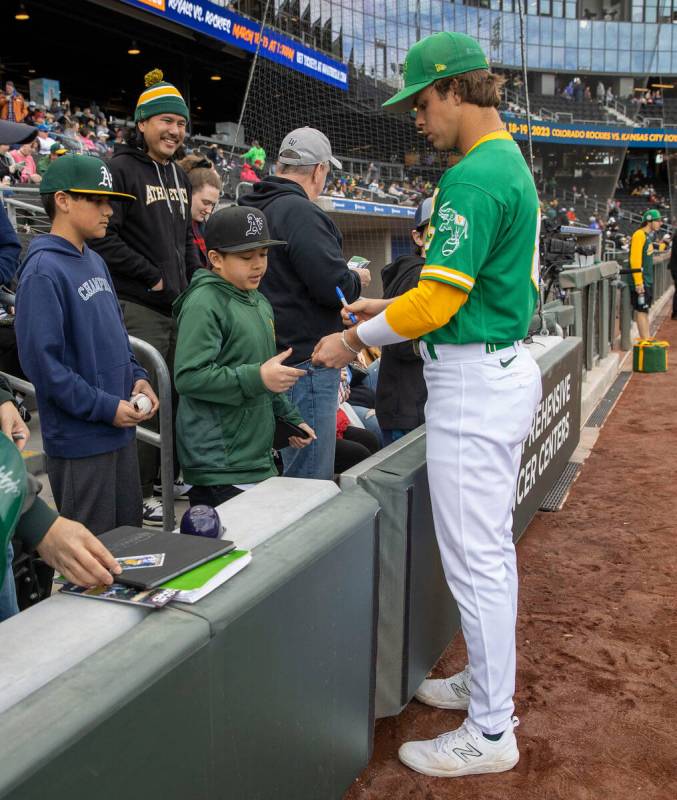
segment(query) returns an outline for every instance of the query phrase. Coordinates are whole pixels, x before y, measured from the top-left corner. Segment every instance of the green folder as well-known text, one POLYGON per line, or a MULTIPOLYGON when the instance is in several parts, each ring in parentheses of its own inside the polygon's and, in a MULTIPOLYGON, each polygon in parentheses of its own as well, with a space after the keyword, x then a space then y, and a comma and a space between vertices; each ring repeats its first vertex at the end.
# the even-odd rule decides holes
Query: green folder
POLYGON ((167 588, 176 589, 182 591, 190 591, 199 589, 219 573, 233 563, 248 555, 248 551, 240 550, 235 550, 225 555, 218 557, 195 568, 162 584, 162 588, 167 588))

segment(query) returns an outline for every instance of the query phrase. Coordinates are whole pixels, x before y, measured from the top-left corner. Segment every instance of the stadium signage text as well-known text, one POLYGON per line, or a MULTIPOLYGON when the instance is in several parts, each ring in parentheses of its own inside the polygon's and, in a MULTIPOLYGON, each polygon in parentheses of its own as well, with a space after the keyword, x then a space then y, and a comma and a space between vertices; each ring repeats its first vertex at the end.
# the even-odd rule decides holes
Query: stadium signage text
POLYGON ((345 65, 268 27, 261 28, 255 21, 214 5, 206 0, 122 0, 127 4, 137 7, 249 52, 255 52, 260 43, 260 56, 343 90, 348 90, 348 73, 345 65))
POLYGON ((565 340, 559 348, 568 343, 568 350, 556 363, 542 370, 543 396, 534 417, 529 435, 524 443, 514 502, 515 531, 522 531, 536 512, 547 494, 562 473, 579 441, 582 352, 581 344, 572 338, 565 340))
MULTIPOLYGON (((538 142, 619 147, 652 147, 677 148, 677 129, 624 128, 556 122, 532 121, 531 129, 533 140, 538 142)), ((508 131, 515 139, 524 140, 528 138, 528 129, 526 119, 505 114, 504 117, 508 131)))
POLYGON ((411 218, 415 217, 415 208, 388 204, 381 204, 377 203, 339 199, 331 197, 332 207, 332 211, 375 215, 388 217, 411 218))

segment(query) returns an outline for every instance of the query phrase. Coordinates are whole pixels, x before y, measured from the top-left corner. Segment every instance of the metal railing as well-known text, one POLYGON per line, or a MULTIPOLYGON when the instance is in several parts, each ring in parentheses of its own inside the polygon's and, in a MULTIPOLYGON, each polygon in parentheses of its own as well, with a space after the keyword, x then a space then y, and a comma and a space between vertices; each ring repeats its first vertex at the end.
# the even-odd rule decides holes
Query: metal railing
MULTIPOLYGON (((160 353, 148 343, 130 335, 129 340, 136 355, 141 356, 154 367, 157 378, 157 390, 160 406, 158 413, 159 423, 159 433, 140 425, 136 426, 136 438, 160 450, 160 472, 162 488, 163 531, 173 531, 176 525, 173 488, 174 480, 173 451, 173 431, 171 382, 168 368, 160 353)), ((7 373, 0 372, 7 379, 14 390, 32 398, 36 395, 34 384, 7 373)))
MULTIPOLYGON (((606 261, 587 267, 573 267, 563 269, 559 276, 559 283, 565 295, 564 304, 573 308, 573 319, 569 329, 570 333, 583 339, 583 370, 590 371, 615 348, 626 352, 632 348, 632 327, 633 315, 630 286, 625 266, 615 261, 606 261)), ((669 290, 671 283, 668 267, 669 253, 662 253, 654 257, 654 296, 657 301, 669 290)))

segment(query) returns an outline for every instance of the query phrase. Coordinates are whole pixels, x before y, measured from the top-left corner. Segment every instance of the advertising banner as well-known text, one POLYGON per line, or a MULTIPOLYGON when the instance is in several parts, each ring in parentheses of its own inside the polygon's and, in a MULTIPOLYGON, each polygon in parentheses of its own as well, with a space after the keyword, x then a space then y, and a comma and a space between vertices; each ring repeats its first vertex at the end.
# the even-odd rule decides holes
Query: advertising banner
POLYGON ((259 52, 262 57, 343 90, 348 90, 348 73, 346 65, 300 43, 269 27, 264 27, 261 35, 260 23, 204 0, 121 0, 129 5, 142 9, 238 48, 250 52, 255 52, 262 36, 261 46, 259 52))
POLYGON ((542 373, 542 399, 535 415, 530 433, 524 444, 516 491, 513 528, 514 537, 518 538, 526 528, 546 495, 562 473, 579 441, 580 433, 582 363, 582 340, 570 337, 552 351, 554 362, 550 362, 549 354, 539 361, 542 373))
MULTIPOLYGON (((667 129, 621 127, 590 124, 535 120, 532 119, 531 128, 533 142, 593 146, 607 148, 611 147, 648 148, 677 148, 677 128, 667 129)), ((526 118, 503 112, 502 117, 506 123, 507 129, 516 140, 528 140, 528 130, 526 118)))

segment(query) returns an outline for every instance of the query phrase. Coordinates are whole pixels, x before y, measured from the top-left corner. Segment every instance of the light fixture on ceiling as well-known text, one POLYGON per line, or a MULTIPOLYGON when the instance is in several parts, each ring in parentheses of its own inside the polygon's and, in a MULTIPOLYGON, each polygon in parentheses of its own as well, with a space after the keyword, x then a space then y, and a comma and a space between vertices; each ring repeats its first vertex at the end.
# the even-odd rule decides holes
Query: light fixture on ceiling
POLYGON ((222 77, 221 76, 217 74, 214 74, 210 76, 210 80, 214 81, 218 81, 222 80, 222 77))
POLYGON ((135 56, 140 54, 141 52, 136 42, 137 41, 132 41, 132 42, 127 52, 130 55, 135 56))
POLYGON ((18 21, 26 21, 30 19, 30 16, 27 11, 23 2, 19 4, 19 8, 15 14, 15 19, 18 21))

